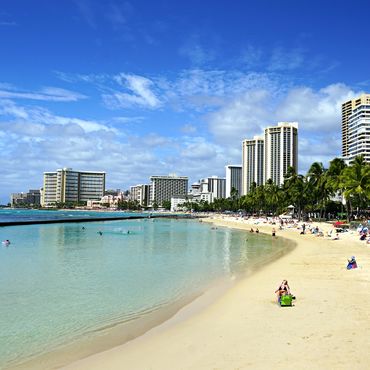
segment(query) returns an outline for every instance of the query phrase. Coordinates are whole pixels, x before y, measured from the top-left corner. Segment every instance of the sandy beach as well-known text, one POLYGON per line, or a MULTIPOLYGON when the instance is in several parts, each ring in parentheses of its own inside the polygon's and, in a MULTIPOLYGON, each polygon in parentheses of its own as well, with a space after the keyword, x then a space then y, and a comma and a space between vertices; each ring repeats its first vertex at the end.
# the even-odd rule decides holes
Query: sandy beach
MULTIPOLYGON (((125 344, 73 363, 63 369, 131 369, 160 370, 189 369, 370 369, 370 245, 359 241, 356 233, 341 233, 338 241, 312 235, 301 235, 296 227, 277 231, 277 237, 293 240, 297 246, 293 251, 242 280, 211 304, 197 309, 193 314, 183 314, 190 309, 185 307, 170 321, 125 344), (274 291, 283 279, 287 279, 296 298, 293 307, 278 307, 274 291), (346 270, 347 257, 355 255, 360 268, 353 270, 346 270)), ((220 217, 207 220, 217 225, 245 229, 248 236, 251 224, 246 221, 220 217)), ((278 226, 260 223, 258 227, 260 231, 271 235, 271 229, 278 226)), ((329 230, 331 225, 319 225, 322 230, 329 230)))

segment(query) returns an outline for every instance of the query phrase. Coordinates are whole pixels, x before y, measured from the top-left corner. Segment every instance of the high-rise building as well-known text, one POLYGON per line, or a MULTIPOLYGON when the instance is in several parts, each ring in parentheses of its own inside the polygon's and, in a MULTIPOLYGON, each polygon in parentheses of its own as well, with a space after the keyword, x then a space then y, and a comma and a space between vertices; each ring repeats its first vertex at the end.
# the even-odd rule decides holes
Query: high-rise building
POLYGON ((264 182, 270 179, 277 185, 282 185, 284 181, 284 175, 286 174, 289 167, 293 167, 298 172, 298 122, 279 122, 277 126, 269 127, 265 128, 265 159, 264 178, 264 182))
POLYGON ((359 155, 363 155, 366 162, 370 162, 370 94, 364 94, 359 97, 348 101, 342 104, 342 154, 345 160, 350 161, 359 155))
POLYGON ((186 195, 188 190, 188 177, 179 176, 173 175, 167 176, 150 176, 151 183, 150 192, 150 205, 154 205, 155 203, 158 205, 162 205, 163 201, 170 201, 173 195, 186 195))
POLYGON ((236 189, 239 197, 242 193, 242 166, 240 165, 227 165, 226 167, 225 165, 226 173, 226 192, 225 197, 228 198, 231 196, 231 192, 232 188, 236 189))
MULTIPOLYGON (((349 120, 355 109, 356 109, 360 106, 370 106, 370 94, 363 94, 358 97, 347 101, 342 104, 342 155, 345 159, 351 157, 349 146, 349 120)), ((354 144, 353 140, 355 135, 356 128, 356 124, 353 124, 353 118, 352 120, 352 129, 351 133, 352 139, 352 149, 354 144)), ((362 128, 364 127, 363 125, 366 119, 362 119, 362 128)), ((365 110, 361 109, 362 113, 367 111, 365 107, 365 110)), ((365 135, 361 135, 362 137, 365 135)))
POLYGON ((249 140, 249 139, 243 141, 242 146, 242 192, 241 194, 245 195, 248 193, 251 186, 254 181, 257 186, 264 184, 264 158, 265 154, 264 147, 264 138, 259 136, 254 136, 254 138, 249 140))
POLYGON ((150 185, 146 184, 138 184, 140 185, 132 186, 130 188, 130 199, 139 202, 140 206, 144 207, 148 206, 150 197, 150 185))
POLYGON ((213 197, 213 199, 221 198, 225 198, 226 196, 226 179, 215 176, 213 176, 208 178, 208 192, 212 193, 213 197))
POLYGON ((205 200, 205 199, 211 203, 214 199, 221 198, 225 198, 226 196, 226 179, 215 176, 211 176, 213 177, 204 178, 200 180, 200 191, 201 199, 205 200))
POLYGON ((44 179, 42 199, 42 206, 48 206, 53 205, 56 203, 79 202, 81 201, 85 202, 89 200, 99 200, 104 196, 105 186, 105 172, 79 171, 74 171, 70 168, 63 168, 53 172, 44 172, 44 179))

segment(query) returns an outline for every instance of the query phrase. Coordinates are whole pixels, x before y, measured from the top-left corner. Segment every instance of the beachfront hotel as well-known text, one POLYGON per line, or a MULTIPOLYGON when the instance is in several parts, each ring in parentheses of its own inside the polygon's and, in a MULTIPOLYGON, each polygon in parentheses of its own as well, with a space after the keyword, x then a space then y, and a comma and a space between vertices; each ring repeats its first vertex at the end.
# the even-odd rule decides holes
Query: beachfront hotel
POLYGON ((163 201, 171 201, 171 197, 175 195, 186 195, 188 190, 188 177, 172 175, 166 176, 151 176, 150 179, 151 183, 150 190, 150 200, 149 205, 153 206, 155 204, 162 205, 163 201))
POLYGON ((140 185, 131 186, 130 189, 130 199, 134 201, 137 201, 140 205, 144 207, 148 206, 150 197, 150 185, 148 184, 138 184, 140 185))
MULTIPOLYGON (((364 112, 366 112, 366 107, 370 105, 370 94, 363 94, 358 97, 347 101, 342 104, 342 156, 345 158, 349 158, 353 153, 355 132, 357 131, 357 127, 363 129, 365 126, 366 119, 363 120, 361 125, 353 124, 354 117, 352 117, 352 122, 351 133, 349 133, 349 122, 350 118, 356 109, 357 113, 359 107, 363 107, 361 110, 361 114, 356 114, 356 119, 357 121, 364 112), (352 137, 352 153, 350 153, 349 142, 350 134, 352 137)), ((361 131, 366 131, 365 129, 361 131)))
POLYGON ((264 138, 260 136, 254 136, 254 139, 247 139, 242 142, 242 194, 244 195, 248 193, 252 183, 255 182, 258 186, 263 185, 264 181, 264 138))
POLYGON ((252 139, 247 139, 242 142, 242 194, 244 195, 248 193, 253 182, 258 186, 265 184, 267 180, 271 179, 277 185, 282 185, 284 181, 284 176, 287 172, 289 166, 298 170, 298 122, 279 122, 277 126, 271 126, 264 129, 264 137, 256 136, 252 139))
POLYGON ((286 174, 289 167, 293 167, 298 172, 298 122, 279 122, 278 126, 274 126, 265 128, 265 159, 264 176, 265 182, 270 178, 277 185, 282 185, 284 181, 284 175, 286 174))
POLYGON ((78 202, 86 202, 89 200, 99 200, 104 196, 106 172, 86 171, 75 171, 70 168, 63 168, 53 172, 44 172, 43 189, 41 199, 41 206, 51 206, 56 204, 54 203, 78 202))
POLYGON ((231 196, 231 192, 232 188, 236 189, 238 193, 238 196, 240 196, 242 192, 242 166, 240 165, 227 165, 225 166, 226 174, 226 192, 225 197, 228 198, 231 196))
POLYGON ((342 154, 345 160, 349 161, 353 160, 356 156, 363 155, 366 162, 370 162, 370 94, 364 94, 356 98, 348 101, 342 104, 342 154))

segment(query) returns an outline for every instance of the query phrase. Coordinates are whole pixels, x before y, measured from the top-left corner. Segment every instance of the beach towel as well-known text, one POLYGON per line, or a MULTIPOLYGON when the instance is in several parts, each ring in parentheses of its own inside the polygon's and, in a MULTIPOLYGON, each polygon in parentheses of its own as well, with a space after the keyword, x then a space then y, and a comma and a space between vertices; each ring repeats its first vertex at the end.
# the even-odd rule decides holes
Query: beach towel
POLYGON ((292 306, 292 295, 288 294, 289 295, 282 295, 280 298, 280 306, 292 306))

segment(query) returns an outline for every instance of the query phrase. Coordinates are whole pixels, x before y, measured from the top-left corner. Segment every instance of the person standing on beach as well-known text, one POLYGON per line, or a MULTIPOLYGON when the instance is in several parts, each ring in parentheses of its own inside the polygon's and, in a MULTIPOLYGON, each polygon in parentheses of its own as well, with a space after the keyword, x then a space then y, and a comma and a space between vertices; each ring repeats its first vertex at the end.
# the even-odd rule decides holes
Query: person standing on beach
POLYGON ((272 228, 272 236, 275 237, 276 236, 276 232, 275 228, 272 228))

